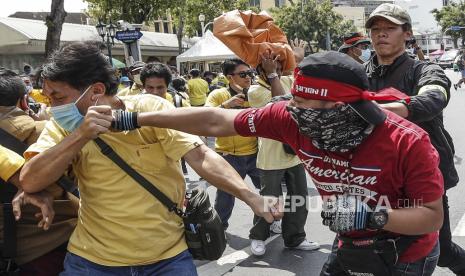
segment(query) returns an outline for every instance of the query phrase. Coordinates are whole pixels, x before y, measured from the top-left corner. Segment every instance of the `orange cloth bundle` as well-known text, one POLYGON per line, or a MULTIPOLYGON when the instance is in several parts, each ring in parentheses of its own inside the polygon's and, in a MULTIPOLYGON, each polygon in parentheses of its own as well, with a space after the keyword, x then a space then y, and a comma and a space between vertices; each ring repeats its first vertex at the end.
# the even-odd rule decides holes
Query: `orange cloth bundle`
POLYGON ((292 49, 288 43, 287 38, 283 31, 274 24, 273 20, 267 13, 263 12, 257 14, 251 11, 241 11, 235 10, 226 13, 214 19, 213 32, 216 37, 220 40, 233 52, 245 62, 254 68, 260 63, 261 59, 260 55, 270 50, 274 55, 278 55, 283 67, 283 71, 293 70, 296 66, 292 49))

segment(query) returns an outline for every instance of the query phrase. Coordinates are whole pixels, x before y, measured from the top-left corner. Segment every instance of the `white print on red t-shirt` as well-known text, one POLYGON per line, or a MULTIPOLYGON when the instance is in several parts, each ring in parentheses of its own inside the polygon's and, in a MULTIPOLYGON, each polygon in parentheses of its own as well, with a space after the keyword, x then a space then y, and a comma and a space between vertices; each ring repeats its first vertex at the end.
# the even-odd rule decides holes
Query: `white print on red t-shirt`
POLYGON ((252 111, 248 114, 247 121, 249 128, 250 132, 252 133, 256 133, 256 129, 254 121, 255 114, 257 110, 254 110, 252 111))
POLYGON ((343 193, 346 188, 348 193, 352 195, 362 196, 374 199, 378 193, 369 188, 378 183, 378 176, 381 171, 381 168, 372 166, 363 166, 351 167, 348 160, 342 160, 332 157, 326 156, 322 156, 318 154, 305 152, 304 150, 300 149, 299 151, 302 162, 312 179, 317 189, 330 193, 343 193), (329 167, 321 167, 328 163, 333 164, 329 167), (337 170, 336 167, 347 168, 342 170, 337 170))

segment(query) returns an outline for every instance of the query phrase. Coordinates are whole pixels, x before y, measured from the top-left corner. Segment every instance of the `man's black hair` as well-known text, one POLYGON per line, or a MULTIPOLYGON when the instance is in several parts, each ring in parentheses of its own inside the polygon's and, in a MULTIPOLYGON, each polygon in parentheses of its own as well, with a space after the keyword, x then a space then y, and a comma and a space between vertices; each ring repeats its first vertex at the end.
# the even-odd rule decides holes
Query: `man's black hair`
POLYGON ((14 72, 10 70, 6 69, 0 69, 0 106, 15 106, 22 97, 27 93, 25 84, 21 78, 14 72))
POLYGON ((203 74, 203 78, 206 78, 208 76, 212 76, 214 78, 218 77, 217 76, 217 74, 213 72, 209 71, 205 71, 203 74))
POLYGON ((200 70, 198 69, 194 69, 190 70, 189 74, 194 78, 196 78, 200 77, 200 70))
POLYGON ((172 79, 172 76, 170 68, 166 65, 158 62, 152 62, 154 63, 149 63, 145 65, 141 71, 140 76, 140 78, 144 86, 145 84, 146 79, 153 77, 162 78, 166 81, 165 82, 166 86, 168 86, 172 79))
POLYGON ((239 65, 244 65, 249 66, 248 64, 243 61, 239 59, 228 59, 230 60, 225 60, 222 65, 223 74, 226 76, 232 74, 239 65))
POLYGON ((118 87, 118 81, 116 77, 115 72, 108 60, 108 57, 101 53, 98 43, 94 41, 85 41, 83 42, 75 42, 65 45, 59 51, 54 52, 43 67, 42 75, 43 79, 53 81, 61 81, 67 83, 72 87, 83 92, 86 88, 95 83, 100 82, 104 84, 106 89, 105 95, 116 95, 118 87))
POLYGON ((172 80, 172 85, 175 90, 181 92, 186 92, 186 81, 182 78, 176 78, 172 80))

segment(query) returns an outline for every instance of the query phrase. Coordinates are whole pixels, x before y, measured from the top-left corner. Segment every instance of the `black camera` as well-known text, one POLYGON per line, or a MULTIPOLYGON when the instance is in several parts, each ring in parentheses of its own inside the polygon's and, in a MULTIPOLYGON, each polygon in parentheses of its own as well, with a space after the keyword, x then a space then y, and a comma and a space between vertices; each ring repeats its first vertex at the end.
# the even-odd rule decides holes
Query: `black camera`
POLYGON ((248 88, 243 88, 244 100, 247 101, 248 101, 248 88))
POLYGON ((33 111, 34 113, 38 113, 41 107, 42 106, 38 103, 28 103, 28 105, 29 109, 33 111))

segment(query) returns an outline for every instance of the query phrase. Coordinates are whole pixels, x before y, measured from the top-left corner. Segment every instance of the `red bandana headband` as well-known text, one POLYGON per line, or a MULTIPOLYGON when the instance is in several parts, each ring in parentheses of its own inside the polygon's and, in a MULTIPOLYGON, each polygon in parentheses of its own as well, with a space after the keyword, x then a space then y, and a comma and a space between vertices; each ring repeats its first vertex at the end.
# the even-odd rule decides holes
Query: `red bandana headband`
POLYGON ((359 40, 366 39, 365 37, 353 37, 355 38, 351 38, 344 41, 345 44, 353 44, 353 42, 355 42, 359 40))
POLYGON ((301 75, 296 69, 295 80, 291 91, 292 95, 308 99, 349 103, 364 100, 387 101, 405 100, 408 104, 411 98, 407 95, 392 87, 384 89, 376 93, 358 88, 358 87, 328 79, 324 79, 301 75))

